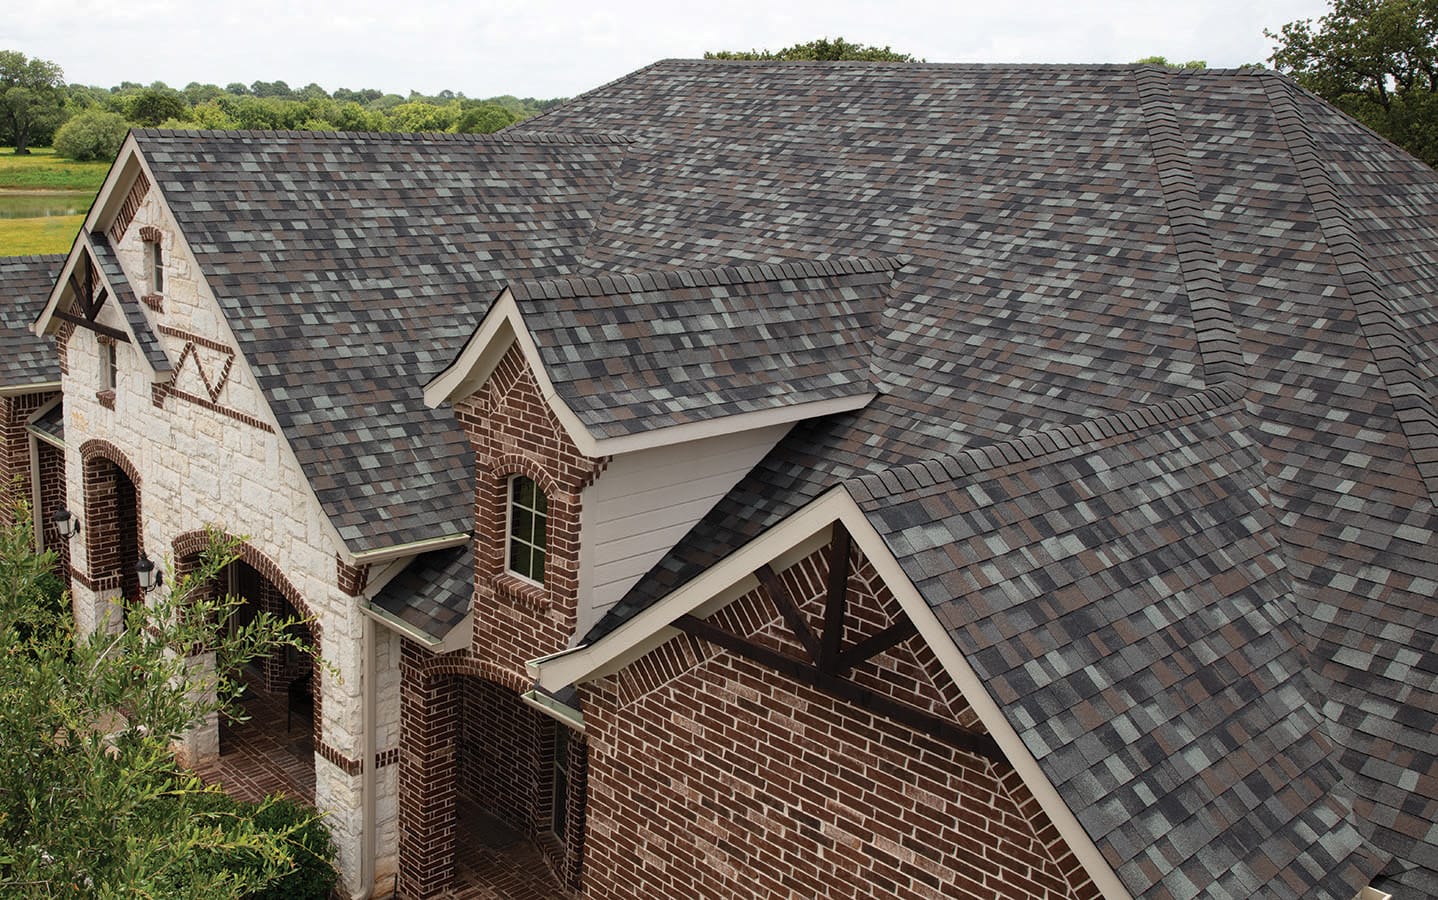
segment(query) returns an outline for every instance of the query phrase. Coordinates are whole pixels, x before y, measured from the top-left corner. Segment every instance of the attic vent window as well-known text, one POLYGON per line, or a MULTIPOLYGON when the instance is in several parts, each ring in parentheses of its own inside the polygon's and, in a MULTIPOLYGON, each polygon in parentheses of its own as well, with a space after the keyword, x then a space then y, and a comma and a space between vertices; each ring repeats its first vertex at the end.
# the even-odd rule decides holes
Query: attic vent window
POLYGON ((522 475, 515 475, 510 480, 508 538, 508 571, 537 583, 543 584, 546 552, 547 498, 532 479, 522 475))

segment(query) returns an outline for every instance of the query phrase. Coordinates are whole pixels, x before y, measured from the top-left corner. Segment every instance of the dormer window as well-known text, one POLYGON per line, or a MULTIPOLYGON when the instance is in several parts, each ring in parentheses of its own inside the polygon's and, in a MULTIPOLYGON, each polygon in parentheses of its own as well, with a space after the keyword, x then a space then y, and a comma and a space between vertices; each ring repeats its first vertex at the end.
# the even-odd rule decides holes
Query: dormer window
POLYGON ((508 529, 508 569, 511 573, 537 583, 543 584, 546 554, 547 498, 534 480, 522 475, 515 475, 510 479, 508 529))

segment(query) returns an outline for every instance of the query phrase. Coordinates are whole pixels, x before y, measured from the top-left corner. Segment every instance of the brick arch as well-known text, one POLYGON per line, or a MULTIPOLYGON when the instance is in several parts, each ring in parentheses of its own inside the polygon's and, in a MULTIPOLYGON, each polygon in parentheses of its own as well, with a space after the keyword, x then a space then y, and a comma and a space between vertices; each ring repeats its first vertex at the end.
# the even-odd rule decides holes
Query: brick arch
POLYGON ((145 554, 142 507, 142 480, 136 467, 118 447, 104 439, 91 439, 81 445, 83 506, 83 526, 85 530, 88 587, 95 591, 119 589, 126 598, 138 594, 138 580, 133 570, 137 559, 145 554), (132 505, 121 494, 122 487, 115 473, 120 472, 129 483, 132 505), (132 558, 126 559, 126 549, 132 558))
POLYGON ((90 439, 81 445, 80 450, 82 461, 87 464, 98 458, 103 458, 120 468, 138 489, 141 485, 142 480, 136 468, 119 448, 109 441, 102 439, 90 439))
POLYGON ((512 475, 524 475, 534 480, 548 497, 554 495, 563 489, 555 477, 537 461, 525 455, 509 453, 496 456, 492 461, 491 466, 499 485, 505 485, 512 475))
MULTIPOLYGON (((176 578, 193 573, 197 565, 199 556, 215 538, 233 544, 233 552, 239 561, 246 563, 270 583, 291 606, 305 619, 314 649, 313 655, 316 662, 313 696, 313 739, 317 751, 323 753, 325 749, 322 739, 322 704, 323 696, 321 667, 317 664, 322 658, 322 623, 298 590, 271 559, 249 543, 219 529, 198 529, 181 534, 172 541, 172 551, 176 578)), ((215 590, 217 586, 212 584, 207 590, 215 590)))

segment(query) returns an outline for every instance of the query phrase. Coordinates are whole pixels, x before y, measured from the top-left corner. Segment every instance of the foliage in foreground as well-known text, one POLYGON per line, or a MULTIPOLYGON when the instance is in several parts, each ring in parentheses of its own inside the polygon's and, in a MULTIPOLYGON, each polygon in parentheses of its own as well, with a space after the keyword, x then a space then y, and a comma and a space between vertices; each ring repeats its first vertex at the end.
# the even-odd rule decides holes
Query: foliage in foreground
POLYGON ((1310 18, 1285 24, 1278 32, 1264 31, 1276 44, 1270 60, 1276 70, 1292 76, 1302 85, 1432 166, 1438 166, 1438 0, 1331 0, 1330 12, 1315 23, 1310 18))
POLYGON ((240 600, 206 598, 200 589, 232 559, 231 549, 214 540, 194 573, 177 579, 170 593, 159 591, 125 611, 122 629, 76 635, 66 602, 56 602, 53 581, 46 580, 54 557, 34 554, 28 513, 21 511, 15 527, 0 529, 0 894, 23 897, 240 897, 257 892, 297 867, 299 837, 313 822, 313 816, 285 816, 273 798, 250 810, 225 801, 175 764, 171 743, 213 711, 236 712, 237 672, 246 661, 290 645, 304 650, 284 621, 262 613, 249 625, 229 630, 223 624, 240 600), (187 650, 206 647, 214 666, 194 666, 187 650))
POLYGON ((841 37, 832 40, 824 38, 787 47, 777 51, 763 50, 735 51, 709 51, 704 54, 705 59, 793 61, 833 61, 848 60, 878 62, 921 62, 925 61, 911 55, 894 51, 888 46, 878 47, 849 42, 841 37))

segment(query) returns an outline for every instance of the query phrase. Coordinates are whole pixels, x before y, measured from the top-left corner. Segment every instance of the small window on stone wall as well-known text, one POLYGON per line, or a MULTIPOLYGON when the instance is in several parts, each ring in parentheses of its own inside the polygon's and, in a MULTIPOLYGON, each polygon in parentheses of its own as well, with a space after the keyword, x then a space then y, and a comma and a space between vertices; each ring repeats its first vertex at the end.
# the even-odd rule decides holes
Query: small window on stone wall
POLYGON ((538 583, 543 583, 546 553, 547 498, 534 481, 526 476, 517 475, 510 478, 508 544, 508 571, 538 583))
POLYGON ((100 391, 113 391, 117 385, 117 349, 114 340, 101 340, 99 344, 100 360, 100 391))
POLYGON ((150 279, 151 293, 160 294, 164 292, 164 273, 165 273, 163 252, 161 244, 157 241, 150 241, 145 244, 150 279))

